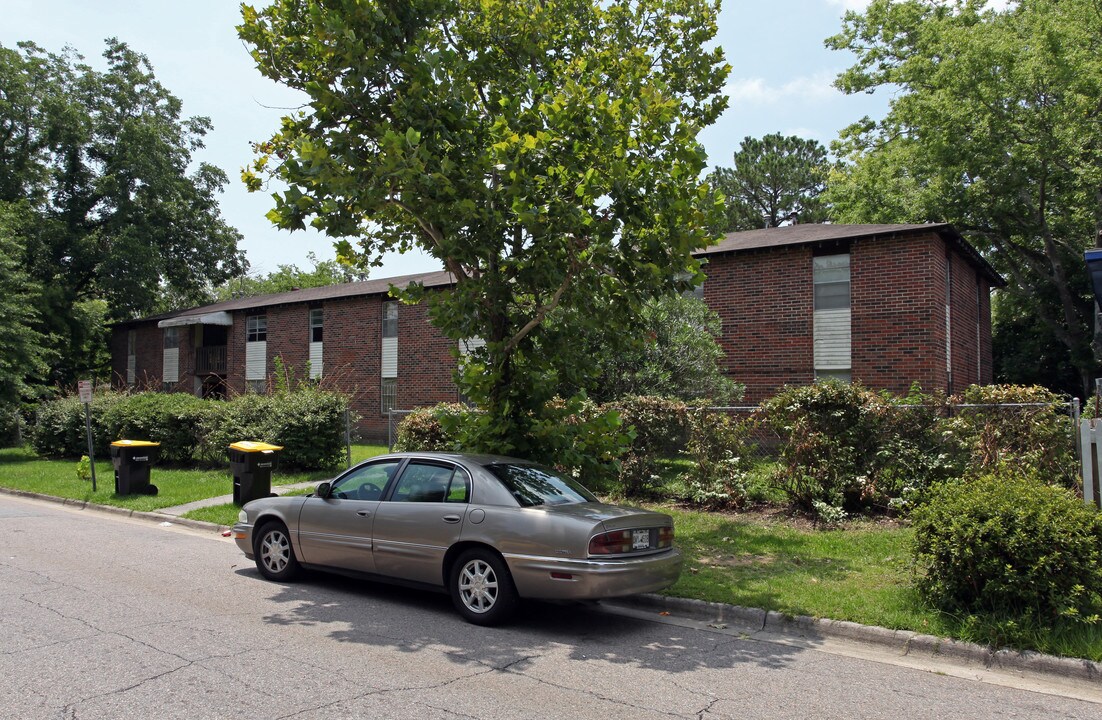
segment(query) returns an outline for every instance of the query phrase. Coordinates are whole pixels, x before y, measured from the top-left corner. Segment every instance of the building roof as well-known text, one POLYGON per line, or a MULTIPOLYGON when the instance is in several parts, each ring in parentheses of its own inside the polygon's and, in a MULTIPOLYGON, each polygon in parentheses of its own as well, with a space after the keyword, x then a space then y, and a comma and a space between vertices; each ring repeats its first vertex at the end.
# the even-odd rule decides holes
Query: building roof
POLYGON ((967 242, 951 224, 947 223, 917 224, 802 224, 729 233, 718 243, 694 254, 698 257, 726 253, 799 245, 836 242, 871 237, 897 236, 902 237, 931 233, 935 233, 952 245, 997 287, 1005 286, 1006 282, 972 245, 967 242))
POLYGON ((430 272, 317 287, 229 300, 208 305, 179 310, 117 323, 117 325, 165 320, 185 316, 195 316, 260 308, 295 303, 306 303, 343 298, 387 293, 392 285, 403 289, 412 283, 420 283, 427 287, 454 285, 454 277, 447 271, 430 272))

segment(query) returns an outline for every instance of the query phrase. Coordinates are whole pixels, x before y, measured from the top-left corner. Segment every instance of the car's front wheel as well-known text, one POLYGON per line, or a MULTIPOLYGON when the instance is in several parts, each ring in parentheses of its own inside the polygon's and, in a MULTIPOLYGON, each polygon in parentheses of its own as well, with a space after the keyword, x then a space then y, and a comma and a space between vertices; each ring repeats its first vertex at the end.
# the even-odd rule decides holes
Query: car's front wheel
POLYGON ((486 626, 500 624, 509 618, 515 610, 518 603, 518 595, 507 567, 500 556, 488 550, 477 548, 464 552, 452 567, 449 589, 455 607, 468 622, 486 626))
POLYGON ((281 522, 269 522, 259 528, 256 536, 254 554, 258 570, 266 579, 283 582, 291 581, 299 574, 300 567, 294 552, 287 529, 281 522))

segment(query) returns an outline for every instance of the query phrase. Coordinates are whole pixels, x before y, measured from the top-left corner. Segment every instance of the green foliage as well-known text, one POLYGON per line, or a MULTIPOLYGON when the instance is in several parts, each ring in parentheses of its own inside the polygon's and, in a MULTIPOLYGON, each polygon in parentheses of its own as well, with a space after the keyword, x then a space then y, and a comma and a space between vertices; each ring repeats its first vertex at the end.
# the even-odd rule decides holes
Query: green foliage
MULTIPOLYGON (((540 420, 532 424, 534 444, 540 448, 540 452, 530 454, 529 458, 573 475, 589 487, 599 489, 611 487, 620 470, 619 459, 625 454, 632 437, 631 432, 624 432, 620 417, 614 409, 599 407, 593 402, 578 398, 567 400, 556 398, 544 411, 540 420)), ((433 407, 415 410, 400 421, 394 448, 399 451, 412 450, 476 452, 495 452, 486 442, 482 430, 488 418, 485 414, 464 405, 443 403, 433 407)))
POLYGON ((733 168, 717 167, 707 178, 713 192, 725 197, 723 220, 714 229, 719 233, 778 226, 784 221, 797 217, 800 223, 824 222, 828 217, 828 210, 821 198, 830 167, 825 149, 818 141, 773 133, 759 139, 745 137, 733 157, 733 168))
POLYGON ((0 197, 0 317, 4 318, 0 325, 0 415, 14 412, 20 400, 35 394, 31 386, 36 381, 40 382, 48 373, 47 361, 51 356, 47 349, 47 339, 38 328, 40 321, 38 306, 43 288, 27 274, 23 266, 26 242, 25 234, 31 230, 30 211, 28 204, 6 202, 0 197))
POLYGON ((342 264, 334 260, 319 260, 313 252, 309 252, 306 257, 313 266, 312 270, 302 270, 293 265, 278 265, 276 271, 262 276, 251 275, 232 278, 214 290, 214 300, 219 302, 234 299, 287 292, 293 290, 320 287, 363 280, 367 280, 367 273, 342 264))
POLYGON ((704 409, 693 409, 688 412, 689 437, 687 450, 694 464, 681 477, 687 488, 689 500, 698 505, 711 509, 741 507, 748 501, 749 475, 753 467, 753 461, 749 454, 753 448, 750 437, 756 421, 740 421, 723 412, 708 411, 704 409))
MULTIPOLYGON (((245 5, 239 31, 263 74, 306 94, 309 110, 286 116, 271 139, 256 144, 257 160, 242 173, 250 190, 262 190, 265 176, 287 184, 268 217, 281 228, 299 229, 308 224, 338 239, 338 260, 360 266, 378 265, 383 252, 421 247, 454 275, 455 287, 431 294, 430 318, 451 340, 485 339, 458 377, 460 390, 484 412, 472 420, 480 448, 527 457, 542 457, 557 414, 551 401, 565 387, 580 387, 589 367, 579 362, 570 341, 586 330, 628 326, 646 299, 689 289, 700 268, 690 254, 712 240, 705 228, 715 208, 699 178, 707 159, 697 136, 727 105, 721 89, 728 69, 715 43, 717 6, 710 0, 572 0, 566 3, 415 0, 407 3, 330 3, 319 0, 280 0, 260 10, 245 5), (555 330, 544 327, 555 313, 555 330)), ((400 292, 406 301, 424 298, 421 287, 400 292)))
POLYGON ((689 408, 683 401, 663 397, 647 396, 626 396, 602 406, 603 411, 614 411, 619 415, 623 428, 635 432, 631 444, 633 449, 648 455, 661 456, 671 455, 684 447, 689 431, 688 418, 689 408))
MULTIPOLYGON (((849 94, 887 88, 892 94, 891 109, 880 123, 866 119, 846 129, 834 149, 846 165, 829 179, 828 195, 837 221, 878 223, 952 221, 1011 281, 1005 292, 1015 297, 1023 318, 1037 317, 1045 332, 1037 342, 1047 356, 1070 361, 1078 376, 1078 391, 1086 393, 1098 367, 1091 346, 1094 308, 1082 252, 1095 243, 1100 213, 1097 187, 1102 186, 1102 125, 1097 120, 1097 101, 1102 92, 1102 18, 1095 0, 1022 0, 994 10, 980 2, 936 3, 923 0, 873 0, 863 13, 847 12, 842 32, 827 41, 832 48, 853 52, 858 61, 838 78, 835 85, 849 94), (1056 343, 1064 348, 1059 354, 1046 350, 1056 343)), ((1063 385, 1064 377, 1040 375, 1038 355, 1015 355, 1019 366, 1001 376, 1063 385)))
POLYGON ((105 321, 125 319, 157 308, 165 291, 181 304, 207 301, 209 286, 244 272, 246 261, 236 246, 241 236, 221 218, 216 197, 228 179, 221 170, 192 158, 211 126, 208 119, 182 117, 180 100, 157 81, 147 58, 112 38, 104 50, 105 71, 93 70, 72 48, 51 54, 30 42, 0 49, 0 176, 0 204, 19 203, 26 221, 22 226, 23 251, 16 256, 31 283, 39 312, 29 326, 48 338, 59 356, 51 362, 45 384, 70 385, 75 379, 104 374, 105 321))
POLYGON ((813 514, 816 501, 839 509, 856 509, 861 501, 863 486, 875 461, 885 402, 876 394, 860 385, 829 380, 815 385, 786 388, 762 405, 762 421, 784 438, 780 452, 784 467, 775 474, 774 481, 796 507, 813 514))
POLYGON ((82 455, 77 464, 76 471, 76 475, 79 480, 89 482, 91 481, 91 461, 89 455, 82 455))
POLYGON ((671 295, 648 301, 631 325, 611 327, 577 334, 577 323, 566 323, 575 337, 561 337, 561 343, 575 348, 577 364, 587 371, 580 385, 565 386, 559 389, 565 395, 584 390, 587 396, 598 402, 616 401, 627 396, 669 397, 686 401, 705 400, 719 405, 742 397, 743 388, 726 377, 720 365, 724 354, 718 342, 722 332, 720 317, 701 300, 691 296, 671 295))
POLYGON ((939 485, 928 503, 914 513, 914 557, 920 572, 916 581, 921 595, 935 606, 948 612, 987 613, 1010 618, 1029 617, 1051 622, 1058 617, 1097 624, 1102 608, 1102 515, 1065 489, 1047 486, 1009 464, 967 483, 939 485))
MULTIPOLYGON (((34 424, 30 429, 29 436, 30 444, 37 454, 44 457, 57 458, 63 457, 78 458, 87 453, 87 438, 84 406, 76 395, 70 395, 43 402, 38 405, 34 424)), ((119 438, 105 420, 117 404, 126 400, 126 394, 105 390, 99 390, 94 393, 90 408, 94 450, 97 458, 109 457, 109 444, 119 438)))
POLYGON ((472 411, 467 405, 443 403, 431 407, 416 409, 402 419, 397 428, 394 444, 395 451, 455 451, 457 443, 455 436, 457 429, 467 422, 472 411))
POLYGON ((186 393, 146 392, 125 396, 106 411, 101 419, 112 439, 144 440, 161 443, 159 458, 163 462, 173 464, 187 464, 196 459, 202 440, 202 429, 213 415, 217 415, 220 406, 186 393))
POLYGON ((280 465, 293 468, 316 469, 337 467, 345 458, 344 430, 344 414, 349 408, 347 398, 338 393, 303 384, 293 390, 267 395, 249 393, 220 404, 222 411, 209 415, 203 427, 202 458, 212 464, 225 463, 229 444, 240 441, 259 441, 283 446, 279 456, 280 465))
POLYGON ((775 473, 774 482, 798 509, 818 515, 816 501, 850 512, 873 509, 907 512, 923 502, 929 489, 937 483, 984 473, 1006 461, 1053 484, 1076 488, 1077 468, 1070 422, 1062 398, 1040 387, 1000 386, 974 386, 950 400, 953 405, 981 405, 954 409, 942 394, 926 395, 915 385, 903 399, 875 393, 857 385, 831 381, 810 386, 787 388, 762 406, 761 420, 781 436, 780 456, 784 466, 775 473))
POLYGON ((1073 439, 1076 431, 1066 410, 1067 399, 1043 387, 1006 385, 982 386, 973 385, 953 400, 958 403, 980 406, 962 409, 946 423, 946 429, 968 454, 968 471, 979 474, 1009 463, 1042 479, 1048 483, 1075 489, 1078 484, 1078 461, 1075 454, 1073 439), (1016 403, 1027 407, 1013 407, 1016 403))
MULTIPOLYGON (((95 393, 91 407, 96 457, 109 457, 109 444, 116 439, 135 439, 161 442, 160 456, 165 462, 182 464, 197 463, 223 467, 230 443, 244 440, 263 441, 283 446, 280 463, 293 468, 316 469, 336 467, 344 458, 344 413, 348 408, 347 397, 305 383, 291 391, 270 395, 245 394, 230 401, 203 400, 187 394, 149 392, 132 394, 104 391, 95 393)), ((47 457, 79 457, 87 451, 83 405, 76 396, 66 396, 39 404, 36 422, 30 433, 31 444, 37 454, 47 457)))
POLYGON ((925 394, 916 382, 905 397, 899 398, 880 397, 888 403, 883 406, 875 457, 863 490, 864 499, 874 507, 904 513, 923 502, 927 491, 936 483, 960 477, 967 465, 968 458, 965 450, 946 426, 947 400, 943 393, 925 394))

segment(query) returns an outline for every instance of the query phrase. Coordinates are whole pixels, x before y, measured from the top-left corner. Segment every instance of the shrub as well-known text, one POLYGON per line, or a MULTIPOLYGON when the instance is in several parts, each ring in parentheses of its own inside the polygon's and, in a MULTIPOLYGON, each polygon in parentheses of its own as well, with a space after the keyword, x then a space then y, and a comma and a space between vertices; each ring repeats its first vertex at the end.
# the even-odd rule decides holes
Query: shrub
POLYGON ((907 512, 923 502, 929 488, 940 482, 960 477, 967 462, 966 455, 943 426, 948 412, 946 397, 942 393, 924 394, 916 382, 904 398, 886 402, 882 406, 884 413, 880 425, 878 446, 863 489, 865 501, 878 508, 907 512))
POLYGON ((465 419, 471 410, 468 406, 455 403, 442 403, 432 407, 417 409, 404 417, 398 425, 394 445, 395 451, 455 451, 457 442, 454 431, 465 419))
POLYGON ((602 406, 603 410, 613 410, 617 412, 625 429, 630 428, 634 430, 634 437, 631 444, 634 451, 650 456, 663 456, 673 454, 685 446, 688 432, 687 417, 688 406, 680 400, 651 396, 627 396, 602 406))
MULTIPOLYGON (((84 406, 76 395, 70 395, 43 402, 38 406, 36 421, 29 434, 31 445, 37 454, 46 457, 58 458, 62 457, 77 458, 87 453, 87 444, 84 406)), ((94 395, 90 406, 95 454, 98 457, 109 457, 109 443, 118 439, 103 420, 115 405, 129 397, 124 393, 107 390, 99 390, 94 395)))
POLYGON ((786 388, 763 405, 760 419, 783 438, 780 453, 783 465, 771 480, 798 509, 815 514, 816 502, 840 509, 853 510, 861 504, 870 471, 874 469, 882 422, 887 404, 884 399, 858 384, 829 380, 815 385, 786 388))
POLYGON ((982 406, 963 409, 945 425, 952 438, 968 455, 968 472, 979 475, 999 465, 1012 462, 1023 470, 1035 473, 1049 483, 1075 489, 1078 484, 1078 467, 1072 440, 1074 430, 1070 418, 1063 409, 1067 399, 1039 386, 998 385, 988 386, 972 386, 953 400, 957 403, 982 406), (1034 406, 1013 408, 1014 404, 1034 406))
POLYGON ((348 407, 347 398, 339 393, 320 389, 304 383, 294 390, 270 395, 246 394, 222 404, 221 411, 211 413, 204 420, 201 457, 209 464, 225 464, 229 445, 234 442, 246 440, 267 442, 284 447, 278 458, 281 465, 305 469, 326 469, 336 467, 344 457, 344 414, 348 407))
POLYGON ((18 406, 13 404, 9 406, 0 406, 0 447, 13 447, 21 444, 24 436, 25 429, 22 414, 18 406))
POLYGON ((568 400, 556 399, 549 404, 543 417, 532 426, 533 447, 539 448, 539 453, 531 459, 556 468, 577 478, 588 487, 595 490, 615 489, 614 484, 620 473, 622 458, 630 446, 631 434, 624 431, 618 412, 598 406, 589 400, 579 396, 568 400))
POLYGON ((689 500, 699 505, 712 508, 741 507, 746 503, 748 492, 748 476, 754 465, 748 451, 753 449, 748 440, 756 421, 750 420, 739 421, 722 412, 709 412, 703 409, 692 409, 687 414, 689 431, 688 452, 694 462, 692 468, 680 477, 686 486, 689 500))
POLYGON ((104 431, 113 439, 131 439, 161 442, 160 457, 163 462, 183 464, 194 460, 202 442, 201 428, 206 424, 206 418, 216 411, 212 403, 185 393, 170 393, 144 392, 125 397, 110 407, 103 415, 104 431))
POLYGON ((1065 489, 1048 486, 1014 468, 1003 466, 996 473, 986 474, 970 482, 941 485, 933 490, 928 503, 914 512, 914 556, 918 570, 917 587, 922 596, 936 607, 949 612, 988 613, 1015 617, 1023 615, 1046 620, 1059 616, 1096 623, 1102 608, 1102 516, 1065 489))

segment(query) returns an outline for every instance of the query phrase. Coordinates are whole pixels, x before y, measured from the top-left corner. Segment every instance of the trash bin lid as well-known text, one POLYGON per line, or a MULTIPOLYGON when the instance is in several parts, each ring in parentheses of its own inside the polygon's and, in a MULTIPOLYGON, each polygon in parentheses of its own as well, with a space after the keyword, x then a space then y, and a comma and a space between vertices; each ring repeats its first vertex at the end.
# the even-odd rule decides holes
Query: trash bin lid
POLYGON ((282 450, 283 446, 274 445, 262 442, 246 441, 239 441, 228 446, 232 449, 244 452, 266 452, 282 450))
POLYGON ((160 445, 160 442, 156 442, 140 440, 136 440, 120 439, 111 443, 112 446, 119 447, 155 447, 160 445))

